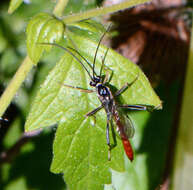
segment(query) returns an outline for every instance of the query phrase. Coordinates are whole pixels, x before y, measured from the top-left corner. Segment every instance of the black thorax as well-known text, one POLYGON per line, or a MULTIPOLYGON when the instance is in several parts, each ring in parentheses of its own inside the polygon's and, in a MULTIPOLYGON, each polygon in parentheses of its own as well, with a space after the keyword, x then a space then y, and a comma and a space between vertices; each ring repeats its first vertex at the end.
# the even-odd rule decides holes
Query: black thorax
POLYGON ((102 104, 107 114, 109 114, 113 113, 113 108, 115 104, 113 96, 109 88, 101 83, 98 83, 96 86, 97 93, 98 97, 102 104))

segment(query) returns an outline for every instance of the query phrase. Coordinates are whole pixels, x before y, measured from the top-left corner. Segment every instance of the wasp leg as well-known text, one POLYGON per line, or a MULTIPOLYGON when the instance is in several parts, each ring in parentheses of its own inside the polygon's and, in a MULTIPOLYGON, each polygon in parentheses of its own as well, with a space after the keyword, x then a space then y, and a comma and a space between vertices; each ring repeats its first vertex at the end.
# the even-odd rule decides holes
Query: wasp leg
POLYGON ((110 80, 111 80, 113 75, 113 71, 109 68, 108 67, 104 67, 104 69, 106 72, 105 73, 105 77, 103 81, 103 85, 104 84, 108 82, 110 82, 110 80))
POLYGON ((82 91, 80 92, 91 93, 95 91, 91 89, 86 89, 79 87, 69 85, 65 84, 62 84, 63 86, 77 90, 82 91))
POLYGON ((109 149, 108 150, 108 159, 110 162, 111 158, 111 150, 117 145, 116 136, 112 123, 112 119, 111 119, 110 115, 107 114, 107 121, 106 134, 107 144, 109 149), (110 143, 110 139, 109 130, 110 128, 109 127, 111 123, 112 139, 113 137, 113 144, 110 143))
POLYGON ((90 112, 89 112, 84 116, 87 117, 92 116, 101 109, 104 107, 102 105, 98 107, 90 112))
POLYGON ((115 144, 111 145, 112 148, 116 147, 117 143, 116 139, 116 135, 113 125, 112 118, 111 121, 111 128, 113 140, 113 143, 115 144))
POLYGON ((108 114, 107 116, 107 120, 106 133, 106 137, 108 148, 108 159, 110 162, 111 158, 111 150, 112 148, 110 142, 109 132, 109 128, 110 118, 108 114))
POLYGON ((132 110, 148 110, 148 106, 142 105, 131 105, 126 104, 122 105, 118 105, 118 107, 122 108, 126 108, 132 110))
POLYGON ((93 114, 96 114, 99 110, 103 108, 102 104, 101 106, 98 107, 90 112, 89 112, 84 116, 86 117, 90 117, 91 115, 94 119, 94 126, 96 123, 96 116, 93 114))
POLYGON ((116 92, 115 93, 114 95, 115 97, 118 96, 125 91, 128 87, 132 86, 133 83, 137 80, 139 75, 137 75, 137 76, 131 83, 127 83, 122 86, 121 89, 116 92))
POLYGON ((107 71, 105 75, 105 77, 103 83, 104 85, 109 79, 109 72, 107 71))
POLYGON ((116 92, 115 93, 114 95, 115 97, 120 95, 122 93, 128 88, 129 84, 130 83, 126 83, 125 85, 121 87, 121 89, 116 92))

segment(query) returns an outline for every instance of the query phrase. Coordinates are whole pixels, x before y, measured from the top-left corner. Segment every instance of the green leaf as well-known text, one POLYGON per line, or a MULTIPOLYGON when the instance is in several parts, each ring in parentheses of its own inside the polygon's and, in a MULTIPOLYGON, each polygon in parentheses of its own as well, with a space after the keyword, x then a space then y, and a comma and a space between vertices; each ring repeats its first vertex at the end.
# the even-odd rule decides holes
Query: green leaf
POLYGON ((8 13, 12 14, 18 7, 22 4, 23 0, 11 0, 10 4, 9 5, 8 13))
MULTIPOLYGON (((79 63, 74 61, 72 57, 65 54, 64 56, 53 70, 48 76, 41 88, 36 98, 26 123, 26 130, 29 131, 36 129, 41 128, 52 125, 59 121, 68 108, 75 107, 74 112, 77 108, 76 103, 80 103, 78 99, 85 96, 84 93, 79 93, 81 92, 75 90, 69 89, 61 85, 63 83, 77 86, 81 86, 85 88, 90 88, 89 83, 89 79, 87 75, 79 63), (78 97, 73 98, 72 95, 78 97)), ((113 76, 110 83, 112 85, 118 89, 122 87, 126 82, 130 83, 136 80, 131 87, 122 94, 123 101, 128 104, 139 104, 150 105, 156 107, 161 107, 161 102, 157 95, 156 95, 147 79, 138 66, 129 61, 128 60, 112 50, 109 50, 108 54, 106 58, 105 62, 105 66, 113 71, 113 76)), ((74 42, 79 46, 79 52, 92 63, 97 43, 83 37, 74 35, 73 38, 74 42)), ((100 73, 99 72, 100 65, 102 57, 106 51, 106 47, 101 46, 97 57, 96 72, 100 73)), ((90 103, 93 109, 100 104, 95 95, 88 95, 92 97, 87 99, 90 103), (95 104, 93 105, 94 100, 95 104)))
MULTIPOLYGON (((113 72, 113 76, 110 82, 110 84, 118 89, 120 89, 126 82, 131 83, 135 81, 122 95, 123 99, 123 102, 129 104, 140 104, 152 106, 156 108, 161 108, 161 102, 159 98, 155 93, 152 88, 151 85, 148 80, 144 74, 138 66, 119 54, 112 50, 109 50, 105 62, 106 69, 113 72)), ((72 38, 75 44, 80 44, 79 51, 84 57, 86 57, 92 64, 94 57, 97 44, 97 43, 92 40, 76 35, 71 34, 71 38, 72 38)), ((103 58, 107 49, 106 47, 101 45, 99 50, 97 54, 96 68, 96 72, 99 73, 100 68, 102 61, 103 58)), ((89 85, 86 86, 89 88, 89 85)))
POLYGON ((21 136, 22 134, 22 129, 19 127, 23 124, 21 124, 21 119, 18 117, 17 117, 9 128, 8 133, 7 131, 5 138, 4 136, 3 143, 4 147, 8 148, 7 149, 13 146, 14 146, 14 145, 21 136))
POLYGON ((65 27, 63 23, 63 22, 52 16, 46 13, 41 13, 32 18, 27 27, 27 48, 28 54, 31 60, 35 63, 37 63, 39 60, 44 50, 50 50, 50 47, 47 47, 39 44, 37 43, 52 42, 59 42, 63 36, 64 31, 65 27))
MULTIPOLYGON (((111 175, 110 168, 122 172, 124 171, 124 165, 123 148, 119 139, 118 144, 112 151, 112 160, 108 162, 108 149, 106 143, 105 133, 106 123, 106 116, 104 110, 102 110, 96 114, 97 117, 95 125, 93 119, 84 117, 85 114, 100 105, 100 103, 95 93, 87 94, 73 89, 67 88, 61 84, 66 84, 76 86, 80 86, 84 88, 90 88, 89 83, 90 80, 87 74, 79 63, 75 61, 71 55, 65 53, 61 59, 50 73, 38 93, 26 123, 25 127, 26 131, 30 131, 52 125, 60 121, 56 134, 54 144, 54 157, 51 168, 52 172, 57 173, 64 173, 64 178, 70 188, 74 190, 85 189, 103 189, 105 184, 111 183, 111 175)), ((142 72, 139 67, 112 50, 109 51, 105 61, 105 67, 109 70, 113 71, 113 75, 110 84, 119 90, 126 82, 130 83, 136 80, 131 87, 122 94, 122 102, 130 104, 143 104, 160 107, 162 102, 154 92, 148 80, 142 72)), ((96 42, 82 36, 71 34, 71 38, 77 46, 80 53, 92 63, 97 44, 96 42)), ((107 48, 101 45, 97 57, 96 68, 96 72, 99 73, 102 58, 107 48)))
POLYGON ((71 31, 71 32, 80 36, 88 38, 98 42, 100 39, 101 35, 105 32, 105 28, 99 23, 94 20, 89 19, 89 20, 84 21, 80 22, 78 22, 67 25, 69 31, 71 31))
POLYGON ((95 126, 91 126, 92 120, 82 117, 80 113, 75 113, 73 119, 66 121, 62 120, 58 127, 55 138, 54 145, 54 159, 51 167, 51 171, 55 173, 63 173, 65 182, 67 183, 70 189, 76 190, 85 189, 89 190, 94 189, 103 189, 104 184, 108 184, 111 183, 111 176, 110 167, 117 171, 124 172, 124 161, 122 145, 119 139, 118 144, 116 148, 112 150, 111 154, 112 158, 111 161, 108 161, 108 148, 106 144, 105 133, 105 126, 106 128, 105 120, 103 116, 105 112, 103 112, 97 116, 97 122, 95 126))
POLYGON ((7 45, 7 40, 4 35, 1 27, 0 30, 0 53, 2 53, 5 49, 7 45))

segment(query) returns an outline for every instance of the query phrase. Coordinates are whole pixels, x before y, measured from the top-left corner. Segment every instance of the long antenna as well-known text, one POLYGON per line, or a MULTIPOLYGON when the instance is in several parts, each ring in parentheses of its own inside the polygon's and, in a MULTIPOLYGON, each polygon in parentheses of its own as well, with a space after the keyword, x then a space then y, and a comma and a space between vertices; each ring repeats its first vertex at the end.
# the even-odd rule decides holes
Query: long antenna
POLYGON ((104 65, 105 59, 107 55, 109 49, 108 47, 105 53, 104 58, 103 58, 101 67, 100 71, 100 75, 99 75, 101 79, 102 72, 104 65))
POLYGON ((98 50, 100 46, 101 42, 103 39, 105 35, 109 30, 111 26, 111 24, 110 24, 107 29, 103 34, 100 39, 98 44, 96 50, 93 63, 93 77, 94 79, 95 69, 95 64, 98 51, 98 50))
MULTIPOLYGON (((89 66, 91 69, 93 68, 90 62, 84 57, 75 49, 71 47, 68 46, 67 48, 72 50, 76 52, 89 66)), ((95 74, 96 76, 96 71, 95 74)))
POLYGON ((58 44, 54 43, 39 43, 37 44, 46 45, 52 45, 60 48, 64 50, 74 57, 77 61, 81 64, 88 74, 91 80, 93 80, 92 76, 91 75, 85 66, 80 60, 79 58, 74 55, 71 51, 64 47, 58 44))

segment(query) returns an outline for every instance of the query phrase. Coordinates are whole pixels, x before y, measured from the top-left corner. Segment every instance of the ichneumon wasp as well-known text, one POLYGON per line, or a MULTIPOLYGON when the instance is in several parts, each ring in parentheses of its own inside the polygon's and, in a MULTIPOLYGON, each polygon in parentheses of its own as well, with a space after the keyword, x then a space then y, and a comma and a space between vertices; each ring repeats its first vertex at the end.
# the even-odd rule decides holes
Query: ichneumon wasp
POLYGON ((114 99, 121 94, 130 86, 136 81, 138 77, 131 83, 127 83, 120 89, 113 94, 110 88, 107 86, 108 82, 108 75, 103 76, 102 73, 104 65, 105 59, 107 55, 109 48, 106 50, 101 66, 99 75, 96 74, 95 67, 96 60, 98 51, 103 38, 108 30, 108 28, 101 37, 97 46, 95 53, 93 64, 91 65, 86 58, 85 58, 75 49, 71 47, 64 47, 58 44, 54 43, 37 43, 43 45, 52 45, 62 49, 69 53, 74 58, 80 63, 87 73, 90 79, 90 86, 95 89, 85 89, 81 87, 74 86, 63 84, 65 86, 74 89, 79 90, 86 93, 96 93, 98 98, 101 103, 101 105, 85 115, 87 117, 94 116, 100 109, 104 108, 106 113, 107 119, 106 132, 106 136, 107 144, 109 148, 108 155, 108 160, 110 160, 110 153, 112 149, 116 146, 116 139, 113 127, 113 121, 117 127, 117 131, 122 141, 125 152, 128 158, 132 161, 133 159, 133 150, 129 140, 134 134, 134 127, 131 120, 125 114, 121 113, 121 109, 138 110, 146 110, 149 108, 144 105, 127 105, 129 104, 119 105, 114 99), (79 58, 80 56, 85 62, 92 70, 92 75, 87 68, 79 58), (110 143, 110 129, 112 129, 113 144, 110 143), (78 55, 76 57, 75 53, 78 55))

